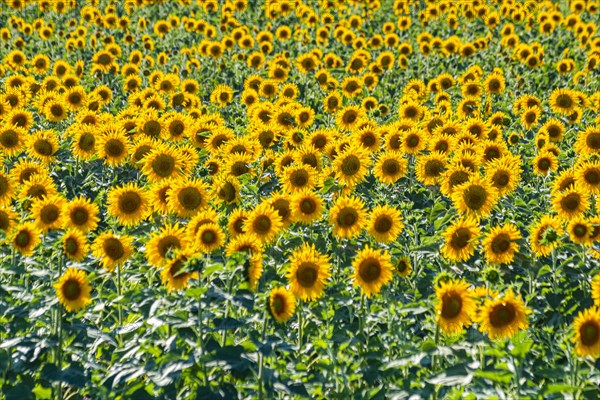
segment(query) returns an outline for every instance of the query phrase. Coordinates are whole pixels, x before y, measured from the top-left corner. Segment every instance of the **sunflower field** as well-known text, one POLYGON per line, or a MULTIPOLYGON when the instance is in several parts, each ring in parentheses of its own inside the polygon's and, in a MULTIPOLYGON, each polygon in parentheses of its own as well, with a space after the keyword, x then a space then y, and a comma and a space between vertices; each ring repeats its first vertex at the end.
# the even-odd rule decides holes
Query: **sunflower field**
POLYGON ((0 399, 420 399, 600 398, 600 102, 600 0, 0 0, 0 399))

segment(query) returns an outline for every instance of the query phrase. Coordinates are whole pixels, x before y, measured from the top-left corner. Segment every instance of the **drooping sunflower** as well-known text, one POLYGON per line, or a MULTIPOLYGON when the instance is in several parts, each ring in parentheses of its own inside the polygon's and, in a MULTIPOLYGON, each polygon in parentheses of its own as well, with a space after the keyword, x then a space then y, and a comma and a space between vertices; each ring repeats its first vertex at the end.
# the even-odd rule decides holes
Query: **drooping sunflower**
POLYGON ((87 306, 91 301, 91 288, 86 272, 75 268, 68 268, 65 272, 54 285, 59 302, 63 305, 68 312, 75 312, 87 306))
POLYGON ((135 226, 145 219, 150 211, 150 206, 148 196, 145 190, 135 183, 131 182, 124 185, 111 188, 108 193, 108 203, 107 210, 109 215, 115 217, 120 224, 127 226, 135 226))
POLYGON ((368 152, 361 147, 353 146, 348 146, 345 150, 338 154, 333 162, 336 176, 340 182, 350 188, 355 186, 364 180, 366 175, 369 171, 370 158, 368 152))
POLYGON ((330 270, 329 257, 317 251, 313 245, 304 244, 303 246, 293 251, 289 259, 290 265, 286 276, 290 284, 290 291, 297 297, 303 300, 313 300, 317 299, 323 295, 327 279, 330 277, 330 270))
POLYGON ((449 280, 441 283, 435 289, 437 300, 436 310, 437 314, 437 323, 441 331, 450 335, 459 334, 472 323, 472 319, 476 310, 476 302, 473 298, 473 294, 469 288, 469 284, 461 280, 457 281, 449 280))
POLYGON ((583 357, 588 356, 592 356, 594 359, 600 357, 600 313, 596 307, 592 307, 583 311, 583 312, 580 311, 574 321, 573 326, 576 335, 571 339, 576 345, 575 350, 576 354, 583 357))
POLYGON ((368 297, 378 294, 383 286, 390 282, 393 277, 392 273, 393 269, 389 253, 386 251, 371 249, 368 245, 358 253, 353 260, 352 265, 354 270, 353 277, 353 284, 360 287, 362 292, 368 297))
POLYGON ((461 219, 457 220, 444 231, 445 242, 441 249, 442 256, 448 259, 459 262, 462 261, 466 261, 472 256, 477 245, 477 238, 480 233, 480 228, 473 219, 461 219))
POLYGON ((335 202, 329 212, 329 222, 333 227, 333 235, 339 238, 353 238, 359 235, 366 223, 366 216, 365 205, 362 199, 353 196, 351 197, 339 197, 335 202))
POLYGON ((132 243, 133 241, 133 237, 126 235, 119 236, 109 232, 104 232, 97 236, 94 241, 92 247, 92 254, 99 259, 102 266, 107 270, 112 272, 116 267, 122 265, 132 256, 134 251, 132 243))
POLYGON ((482 245, 484 249, 484 255, 488 263, 493 265, 500 264, 510 264, 514 258, 514 254, 518 251, 518 244, 515 242, 522 237, 517 227, 510 223, 508 223, 503 226, 497 226, 491 229, 485 236, 482 241, 482 245))
POLYGON ((185 249, 188 245, 184 227, 181 227, 177 224, 166 224, 159 230, 152 233, 146 244, 146 256, 150 264, 157 267, 160 267, 164 265, 171 255, 169 252, 180 249, 185 249))
POLYGON ((548 256, 561 242, 561 237, 563 234, 562 224, 558 218, 553 216, 545 215, 541 219, 534 223, 530 229, 530 244, 533 253, 538 256, 548 256))
POLYGON ((62 226, 69 228, 74 228, 79 230, 84 233, 94 230, 97 227, 99 219, 98 215, 99 213, 99 209, 97 205, 86 198, 80 196, 72 200, 64 205, 64 210, 62 214, 64 220, 62 226))
POLYGON ((291 318, 295 311, 296 305, 296 300, 294 295, 284 287, 278 287, 273 289, 272 289, 269 295, 269 310, 274 319, 278 322, 284 322, 291 318))
POLYGON ((486 181, 478 176, 474 175, 466 182, 454 188, 452 195, 452 200, 456 208, 462 213, 469 217, 478 219, 487 217, 495 206, 498 199, 498 191, 486 181))
POLYGON ((63 251, 69 260, 76 262, 80 262, 84 259, 88 252, 88 245, 86 236, 78 230, 74 229, 68 229, 61 238, 62 246, 63 251))
POLYGON ((193 256, 187 252, 178 250, 173 258, 169 259, 161 271, 161 277, 163 284, 167 284, 167 290, 170 292, 182 290, 186 288, 190 279, 198 279, 198 273, 196 272, 185 271, 184 269, 189 261, 193 256))
POLYGON ((202 181, 196 178, 184 178, 173 182, 170 189, 167 192, 167 202, 171 211, 176 213, 180 218, 187 218, 191 217, 208 206, 208 196, 206 186, 202 181))
POLYGON ((509 289, 503 297, 490 299, 486 299, 479 312, 476 318, 479 325, 479 330, 483 333, 487 333, 491 340, 506 338, 510 338, 520 330, 528 329, 527 316, 531 311, 524 303, 520 295, 516 296, 512 289, 509 289))
POLYGON ((314 192, 306 190, 306 191, 299 192, 293 195, 290 200, 289 205, 292 221, 299 222, 306 224, 310 224, 322 217, 324 207, 323 206, 323 198, 314 192))
POLYGON ((32 217, 34 218, 38 227, 45 233, 51 230, 60 229, 63 223, 62 214, 65 202, 64 198, 56 195, 53 196, 45 197, 41 199, 35 199, 32 203, 30 212, 32 217))
POLYGON ((402 216, 399 210, 393 207, 385 205, 380 205, 372 209, 369 217, 368 230, 369 234, 379 242, 383 243, 387 243, 395 241, 404 228, 404 224, 402 222, 402 216))
POLYGON ((211 223, 206 223, 199 226, 195 236, 195 240, 192 245, 198 248, 202 253, 209 254, 223 246, 225 241, 225 234, 220 227, 215 223, 209 222, 211 223))
POLYGON ((575 185, 576 186, 561 192, 553 192, 552 205, 553 210, 557 212, 559 217, 563 219, 569 219, 581 215, 587 211, 590 205, 589 197, 589 193, 575 185))
POLYGON ((245 231, 253 234, 263 243, 268 243, 275 239, 283 227, 282 219, 278 212, 267 202, 263 202, 252 210, 249 214, 245 222, 245 231))
POLYGON ((40 242, 41 231, 34 222, 25 222, 15 227, 10 237, 10 242, 13 248, 23 255, 26 256, 33 254, 35 248, 40 242))
POLYGON ((375 164, 373 174, 380 182, 389 185, 393 184, 406 174, 408 167, 408 160, 402 156, 402 153, 398 151, 389 151, 380 154, 375 164))
POLYGON ((246 253, 250 255, 262 255, 263 251, 262 243, 254 234, 250 233, 243 233, 230 238, 229 242, 226 246, 226 255, 229 257, 236 253, 246 253))

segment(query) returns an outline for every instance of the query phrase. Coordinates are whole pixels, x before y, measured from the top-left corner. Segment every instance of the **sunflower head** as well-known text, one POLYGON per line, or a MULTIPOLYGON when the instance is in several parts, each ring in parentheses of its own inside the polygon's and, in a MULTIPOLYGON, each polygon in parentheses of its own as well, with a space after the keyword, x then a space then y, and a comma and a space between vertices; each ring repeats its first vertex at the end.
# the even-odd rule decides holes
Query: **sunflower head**
POLYGON ((83 308, 91 302, 91 287, 86 274, 83 270, 79 270, 75 268, 68 268, 65 272, 54 285, 59 302, 64 306, 67 311, 74 312, 83 308))

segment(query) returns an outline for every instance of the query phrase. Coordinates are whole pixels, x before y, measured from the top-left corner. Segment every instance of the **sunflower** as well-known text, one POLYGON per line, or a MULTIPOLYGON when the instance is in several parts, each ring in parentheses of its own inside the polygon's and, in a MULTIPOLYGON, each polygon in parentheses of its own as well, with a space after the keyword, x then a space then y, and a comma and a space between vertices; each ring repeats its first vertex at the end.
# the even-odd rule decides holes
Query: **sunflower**
POLYGON ((435 291, 437 299, 436 311, 437 315, 437 323, 441 331, 447 334, 452 335, 461 333, 464 329, 470 325, 476 310, 476 302, 473 298, 473 294, 469 288, 469 284, 463 281, 456 281, 448 280, 435 287, 435 291))
POLYGON ((590 206, 589 195, 585 190, 579 187, 575 186, 561 192, 553 192, 552 206, 553 210, 557 212, 559 217, 563 219, 569 219, 584 214, 590 206))
POLYGON ((133 243, 133 237, 125 235, 121 236, 116 235, 109 232, 104 232, 96 237, 92 246, 92 252, 95 257, 99 258, 102 266, 107 270, 112 272, 116 266, 120 266, 132 256, 134 252, 133 243))
POLYGON ((364 180, 369 170, 370 159, 367 151, 361 147, 353 146, 348 146, 344 151, 337 155, 333 163, 335 170, 336 177, 338 178, 339 182, 350 188, 355 186, 364 180))
POLYGON ((578 216, 570 219, 566 230, 569 235, 570 239, 573 243, 580 244, 586 246, 591 246, 593 241, 591 236, 594 228, 587 220, 580 216, 578 216))
POLYGON ((574 171, 575 183, 583 189, 592 193, 596 193, 600 192, 600 162, 596 161, 588 160, 589 161, 578 162, 576 166, 574 171))
POLYGON ((371 212, 369 217, 368 230, 369 234, 379 242, 384 243, 392 242, 397 240, 398 236, 402 231, 404 227, 400 211, 395 208, 385 205, 383 206, 376 206, 371 212))
POLYGON ((0 231, 3 231, 5 233, 9 233, 12 229, 17 221, 18 215, 12 208, 8 207, 0 207, 0 231))
POLYGON ((63 305, 68 312, 75 312, 87 306, 91 301, 91 287, 85 271, 74 268, 68 268, 65 272, 54 285, 59 302, 63 305))
POLYGON ((107 210, 109 215, 117 218, 119 223, 126 226, 135 226, 145 219, 150 210, 150 206, 147 193, 135 183, 130 182, 124 185, 111 188, 108 193, 108 203, 107 210))
POLYGON ((558 166, 558 161, 556 156, 552 153, 544 149, 533 159, 534 173, 537 175, 548 175, 550 170, 555 170, 558 166))
POLYGON ((291 318, 294 313, 296 306, 296 299, 294 295, 284 287, 278 287, 273 289, 272 289, 269 295, 269 310, 273 318, 278 322, 284 322, 291 318))
POLYGON ((130 144, 125 131, 123 128, 117 125, 108 125, 103 128, 97 142, 96 146, 98 157, 104 159, 105 163, 111 166, 121 165, 127 162, 128 156, 130 149, 130 144))
POLYGON ((199 226, 194 239, 193 246, 197 247, 202 253, 209 254, 216 250, 221 248, 224 244, 225 238, 225 234, 221 228, 216 223, 208 222, 210 223, 205 223, 199 226))
POLYGON ((202 181, 196 178, 184 178, 173 182, 171 187, 167 192, 167 202, 170 210, 174 212, 181 218, 189 218, 208 206, 208 196, 206 186, 202 181))
POLYGON ((416 178, 426 186, 433 186, 438 184, 446 169, 446 161, 447 156, 445 154, 438 152, 433 152, 426 155, 422 155, 417 158, 416 169, 416 178))
POLYGON ((533 253, 538 256, 548 256, 561 242, 560 238, 563 234, 562 225, 557 217, 546 215, 531 226, 530 231, 530 244, 533 253))
POLYGON ((578 134, 577 139, 574 146, 577 153, 583 156, 591 155, 600 153, 600 127, 596 126, 591 126, 582 131, 578 134))
POLYGON ((395 263, 394 262, 396 272, 402 277, 406 277, 410 275, 411 274, 413 269, 411 263, 410 258, 406 256, 402 256, 397 259, 395 263))
POLYGON ((44 116, 48 121, 55 122, 60 122, 68 117, 68 106, 63 100, 56 98, 52 98, 44 104, 43 111, 44 116))
POLYGON ((468 217, 472 217, 477 219, 487 217, 495 206, 498 199, 498 191, 486 181, 478 176, 474 175, 466 182, 454 188, 452 195, 452 201, 457 209, 468 217))
POLYGON ((88 252, 88 248, 87 239, 85 235, 78 230, 74 229, 70 229, 61 237, 62 247, 63 251, 69 260, 76 262, 80 262, 84 259, 88 252))
POLYGON ((44 233, 48 232, 50 230, 60 229, 62 226, 63 220, 61 216, 64 209, 65 200, 62 197, 55 195, 39 199, 35 199, 32 203, 30 213, 31 211, 31 217, 34 218, 39 229, 44 233))
POLYGON ((518 245, 514 242, 521 238, 520 230, 514 225, 509 223, 502 226, 497 226, 491 229, 485 236, 482 241, 482 245, 484 249, 484 254, 487 261, 492 265, 501 264, 508 264, 512 262, 514 255, 518 250, 518 245))
POLYGON ((374 176, 381 182, 388 185, 394 184, 398 180, 405 175, 408 169, 408 161, 404 158, 402 153, 398 151, 388 151, 380 154, 374 166, 374 176))
POLYGON ((25 222, 15 227, 10 237, 10 241, 14 249, 25 256, 32 255, 35 248, 40 242, 41 230, 32 222, 25 222))
POLYGON ((599 306, 600 304, 600 274, 596 274, 591 281, 591 287, 592 297, 594 301, 594 306, 599 306))
POLYGON ((161 277, 163 284, 167 284, 167 290, 170 292, 182 290, 187 287, 189 279, 198 279, 198 272, 181 271, 186 267, 186 265, 193 257, 188 253, 184 251, 177 251, 176 255, 165 264, 164 269, 161 270, 161 277))
POLYGON ((236 253, 246 253, 250 255, 260 255, 263 253, 263 249, 261 241, 252 233, 243 233, 235 236, 231 238, 229 242, 226 246, 225 254, 229 257, 236 253))
POLYGON ((520 165, 520 161, 518 162, 511 157, 505 157, 501 158, 495 159, 486 164, 484 177, 487 182, 497 190, 500 197, 504 196, 513 192, 517 188, 520 181, 522 171, 520 165))
POLYGON ((378 294, 383 286, 391 281, 393 277, 392 273, 393 269, 391 262, 389 253, 379 250, 371 249, 368 245, 358 253, 353 260, 352 264, 354 271, 353 276, 354 282, 354 286, 359 286, 362 292, 368 297, 378 294))
POLYGON ((166 145, 160 145, 153 149, 144 157, 142 171, 147 177, 149 182, 155 183, 167 179, 176 179, 182 176, 185 171, 183 170, 184 162, 182 155, 175 149, 166 145))
POLYGON ((306 224, 310 224, 320 219, 323 213, 323 201, 322 197, 310 190, 307 190, 297 193, 292 196, 289 202, 289 206, 293 221, 306 224))
MULTIPOLYGON (((245 224, 245 220, 247 219, 249 212, 240 208, 235 208, 229 215, 228 223, 227 224, 227 228, 231 237, 234 237, 246 233, 244 228, 245 224)), ((271 205, 275 208, 273 204, 271 205)))
POLYGON ((154 184, 149 187, 149 201, 152 207, 153 211, 161 215, 169 214, 170 209, 169 209, 167 193, 171 188, 173 182, 169 180, 165 180, 154 184))
POLYGON ((239 180, 233 176, 229 175, 227 176, 220 176, 214 179, 211 190, 215 203, 223 203, 228 205, 235 204, 239 200, 240 196, 241 184, 239 180))
POLYGON ((13 180, 10 175, 5 174, 0 168, 0 207, 9 204, 12 200, 15 188, 15 184, 13 180))
POLYGON ((491 340, 506 338, 510 338, 520 330, 527 329, 528 325, 527 316, 532 311, 525 306, 520 296, 516 297, 512 289, 509 289, 502 298, 486 299, 478 314, 476 319, 479 324, 479 330, 483 333, 487 333, 491 340))
POLYGON ((336 114, 336 122, 339 127, 345 130, 352 130, 356 125, 358 121, 362 120, 365 116, 365 111, 361 107, 355 106, 349 106, 339 109, 336 114))
POLYGON ((600 357, 600 313, 596 307, 593 307, 579 312, 573 323, 573 328, 575 332, 575 336, 571 339, 576 345, 575 350, 576 354, 582 357, 589 356, 596 358, 600 357))
POLYGON ((76 158, 80 160, 88 160, 92 158, 96 153, 96 149, 97 139, 95 133, 95 128, 92 126, 79 126, 73 138, 71 146, 71 151, 76 158))
POLYGON ((246 232, 253 234, 263 243, 269 243, 275 239, 283 227, 282 219, 278 212, 267 202, 263 202, 252 210, 244 223, 245 224, 244 228, 246 232))
POLYGON ((63 217, 63 226, 69 228, 74 228, 84 233, 94 230, 97 227, 99 219, 98 214, 99 214, 99 210, 98 206, 87 199, 80 196, 72 200, 64 205, 64 209, 62 213, 63 217))
POLYGON ((318 177, 317 171, 313 168, 307 165, 302 165, 298 166, 294 165, 289 166, 284 168, 282 172, 283 183, 282 185, 285 192, 292 194, 306 190, 313 190, 316 185, 318 177))
POLYGON ((333 227, 333 235, 339 238, 353 238, 359 235, 366 223, 366 216, 365 205, 362 199, 355 197, 345 197, 347 196, 337 198, 329 212, 329 222, 333 227))
POLYGON ((444 231, 443 235, 445 239, 445 242, 441 249, 442 256, 448 259, 459 262, 462 261, 466 261, 472 256, 477 244, 477 239, 480 233, 480 228, 473 219, 461 219, 457 220, 444 231))
POLYGON ((329 257, 320 253, 313 245, 304 244, 303 246, 293 251, 289 259, 290 265, 286 276, 290 284, 290 291, 297 297, 303 300, 315 300, 322 296, 327 279, 331 276, 330 271, 329 257))
POLYGON ((9 124, 5 124, 0 127, 0 148, 6 156, 14 156, 20 153, 23 149, 27 135, 27 131, 23 128, 7 125, 9 124))
POLYGON ((402 134, 401 140, 402 150, 407 154, 416 154, 425 148, 427 141, 424 137, 422 132, 416 128, 412 128, 402 134))
POLYGON ((573 91, 569 89, 554 89, 551 94, 549 99, 549 103, 552 110, 554 112, 557 114, 566 115, 570 114, 577 105, 577 101, 575 95, 573 91))
POLYGON ((152 233, 146 244, 146 256, 150 264, 157 267, 163 266, 170 257, 169 251, 181 249, 185 249, 188 245, 184 227, 181 227, 177 224, 167 224, 159 230, 152 233))

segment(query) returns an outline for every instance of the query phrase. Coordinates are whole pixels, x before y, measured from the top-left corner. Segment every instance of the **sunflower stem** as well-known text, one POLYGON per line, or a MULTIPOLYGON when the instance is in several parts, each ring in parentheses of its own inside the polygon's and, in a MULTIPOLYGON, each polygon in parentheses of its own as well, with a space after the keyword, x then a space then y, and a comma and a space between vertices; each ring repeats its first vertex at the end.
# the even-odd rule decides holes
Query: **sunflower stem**
MULTIPOLYGON (((121 280, 121 268, 120 264, 118 265, 117 266, 117 292, 118 296, 120 299, 122 293, 121 280)), ((118 325, 120 329, 122 326, 122 310, 121 301, 119 298, 118 309, 118 325)))
MULTIPOLYGON (((56 363, 58 368, 62 373, 62 348, 63 344, 62 313, 62 306, 59 301, 57 304, 56 317, 57 348, 56 349, 56 363)), ((63 262, 64 262, 62 254, 58 258, 58 276, 57 280, 60 279, 63 272, 63 262)), ((57 384, 57 399, 62 400, 63 399, 62 386, 62 382, 60 379, 57 384)))
MULTIPOLYGON (((439 344, 440 336, 440 329, 438 324, 436 322, 436 328, 434 338, 434 340, 436 351, 439 344)), ((432 356, 432 362, 431 360, 432 367, 432 371, 435 371, 437 366, 437 358, 435 354, 433 355, 432 356)))
MULTIPOLYGON (((261 400, 264 398, 264 364, 265 362, 264 355, 259 349, 258 356, 259 365, 258 378, 258 399, 261 400)), ((261 334, 261 343, 264 343, 265 336, 268 323, 268 319, 265 314, 263 317, 263 324, 261 334)))
MULTIPOLYGON (((230 279, 228 283, 228 288, 227 292, 228 294, 232 294, 234 279, 236 275, 236 271, 234 271, 231 275, 230 279)), ((230 307, 230 302, 226 300, 226 307, 225 311, 224 320, 225 320, 229 317, 230 307)), ((221 346, 224 347, 226 343, 226 335, 227 331, 223 330, 221 338, 221 346)))
POLYGON ((301 307, 297 307, 300 308, 297 310, 298 318, 298 352, 300 352, 302 346, 303 326, 303 313, 301 307))
MULTIPOLYGON (((204 353, 203 330, 203 315, 202 298, 202 294, 198 298, 198 308, 197 312, 198 326, 198 345, 200 356, 200 364, 202 369, 203 375, 203 383, 205 387, 208 387, 209 383, 205 364, 202 359, 204 353)), ((198 279, 199 286, 201 286, 201 279, 198 279)))

